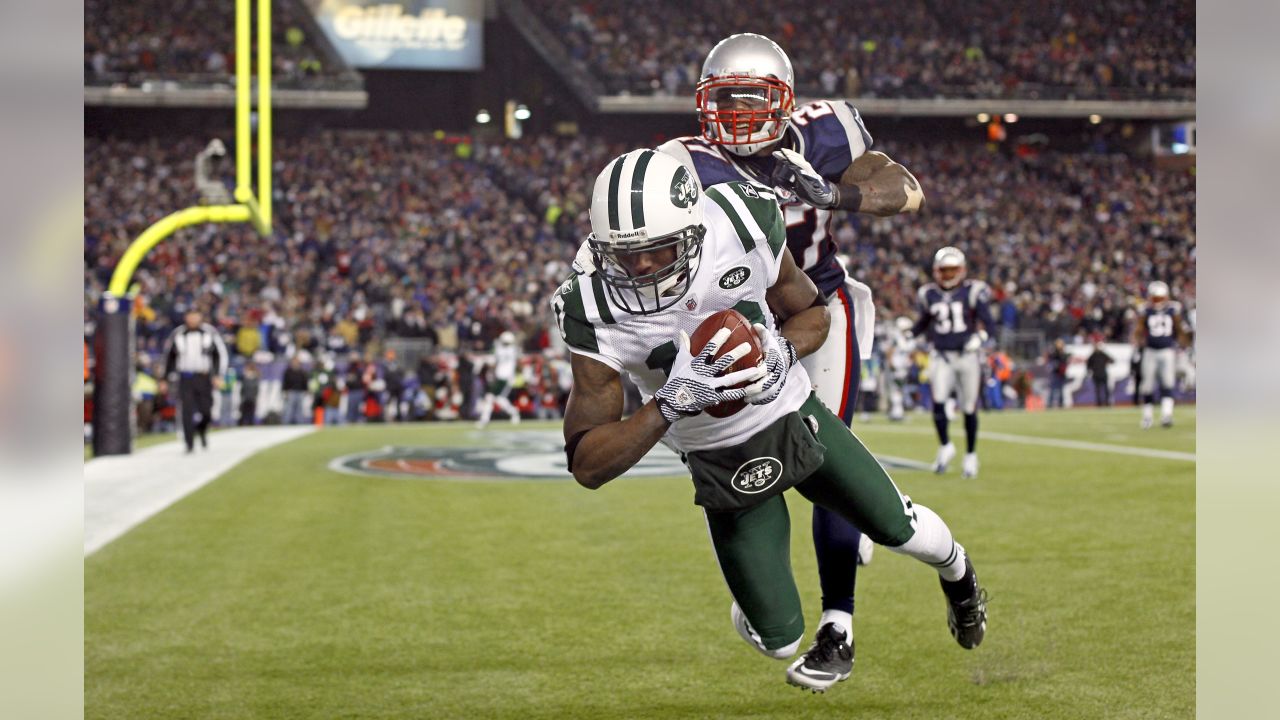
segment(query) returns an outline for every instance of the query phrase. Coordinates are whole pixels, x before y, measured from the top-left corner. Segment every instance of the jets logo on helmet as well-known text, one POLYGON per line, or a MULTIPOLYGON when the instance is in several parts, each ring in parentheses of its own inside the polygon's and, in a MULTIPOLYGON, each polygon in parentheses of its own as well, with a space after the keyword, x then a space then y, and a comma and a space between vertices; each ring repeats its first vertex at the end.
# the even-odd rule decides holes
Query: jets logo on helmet
POLYGON ((949 246, 941 248, 935 255, 933 262, 933 274, 935 280, 942 289, 950 289, 958 285, 964 278, 966 269, 965 265, 966 261, 963 252, 954 247, 949 246))
POLYGON ((692 176, 685 167, 681 165, 680 169, 672 179, 670 192, 672 203, 681 208, 688 208, 698 200, 699 190, 697 185, 692 176))
POLYGON ((706 230, 703 220, 702 191, 695 176, 674 157, 641 148, 625 154, 609 163, 596 179, 590 209, 591 234, 587 241, 597 273, 615 304, 624 311, 635 314, 652 314, 673 306, 683 297, 698 266, 698 260, 706 230))
POLYGON ((789 117, 795 106, 794 75, 790 59, 778 45, 766 37, 751 32, 726 37, 712 49, 705 60, 695 96, 695 101, 704 138, 742 156, 752 155, 781 139, 789 123, 789 117))

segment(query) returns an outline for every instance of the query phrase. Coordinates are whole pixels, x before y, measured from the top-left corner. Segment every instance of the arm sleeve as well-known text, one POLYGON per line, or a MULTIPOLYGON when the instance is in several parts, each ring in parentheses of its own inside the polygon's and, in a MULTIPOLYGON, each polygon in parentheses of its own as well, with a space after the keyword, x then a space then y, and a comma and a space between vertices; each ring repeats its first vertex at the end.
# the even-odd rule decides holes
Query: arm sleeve
POLYGON ((973 299, 977 316, 983 327, 990 334, 994 334, 996 330, 996 325, 990 309, 991 301, 991 294, 989 286, 984 283, 979 282, 974 284, 973 299))
POLYGON ((792 120, 797 122, 796 117, 804 118, 805 114, 818 116, 803 124, 801 131, 806 140, 805 155, 812 165, 822 176, 830 181, 838 181, 851 164, 871 148, 873 141, 856 108, 846 101, 819 101, 797 111, 792 120))
POLYGON ((229 359, 226 346, 220 334, 211 326, 207 326, 205 330, 212 335, 213 344, 212 351, 213 356, 211 365, 214 372, 219 376, 225 375, 228 365, 229 359))
POLYGON ((172 331, 167 341, 165 376, 168 377, 172 376, 176 370, 177 358, 177 354, 176 337, 181 330, 181 326, 172 331))
POLYGON ((926 288, 921 288, 917 295, 917 303, 919 316, 912 328, 913 335, 918 337, 927 331, 932 319, 932 314, 930 313, 926 299, 926 288))

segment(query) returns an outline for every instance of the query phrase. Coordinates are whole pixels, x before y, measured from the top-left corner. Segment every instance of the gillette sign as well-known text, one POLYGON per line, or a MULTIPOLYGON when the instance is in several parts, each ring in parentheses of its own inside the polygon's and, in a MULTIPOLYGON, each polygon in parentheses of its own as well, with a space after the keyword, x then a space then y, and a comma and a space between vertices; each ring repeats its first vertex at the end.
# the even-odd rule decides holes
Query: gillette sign
POLYGON ((479 70, 482 66, 483 0, 401 0, 393 3, 380 0, 308 0, 308 5, 331 43, 351 66, 362 68, 449 70, 479 70))

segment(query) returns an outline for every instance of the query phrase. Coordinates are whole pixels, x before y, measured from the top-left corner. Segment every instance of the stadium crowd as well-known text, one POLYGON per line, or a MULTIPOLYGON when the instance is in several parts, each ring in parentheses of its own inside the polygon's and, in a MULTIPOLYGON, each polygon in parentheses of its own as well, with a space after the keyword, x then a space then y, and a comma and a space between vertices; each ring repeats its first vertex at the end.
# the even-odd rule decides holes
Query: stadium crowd
MULTIPOLYGON (((87 85, 120 84, 136 85, 149 80, 185 80, 234 83, 235 61, 235 3, 228 0, 188 0, 178 3, 149 0, 116 3, 109 0, 85 0, 84 78, 87 85)), ((324 55, 307 32, 303 13, 309 12, 295 0, 275 3, 272 29, 273 69, 275 83, 287 87, 307 87, 343 69, 323 62, 324 55)))
POLYGON ((921 0, 868 0, 856 3, 817 3, 804 0, 712 0, 696 3, 665 0, 639 4, 600 0, 526 0, 563 43, 578 69, 601 80, 609 93, 691 95, 707 51, 721 38, 736 32, 757 32, 771 37, 787 50, 795 66, 798 93, 811 96, 882 97, 986 97, 1123 99, 1133 97, 1191 97, 1195 82, 1195 5, 1187 0, 1124 0, 1102 3, 1073 0, 1015 4, 921 0))
MULTIPOLYGON (((278 388, 290 358, 298 357, 308 372, 306 391, 314 407, 330 407, 333 417, 364 418, 365 408, 347 409, 349 388, 377 387, 384 406, 388 385, 413 401, 391 413, 395 417, 466 416, 486 371, 483 359, 500 331, 514 330, 530 355, 530 398, 556 397, 562 377, 536 358, 555 354, 560 343, 545 308, 587 230, 588 189, 598 169, 625 147, 587 137, 541 137, 491 142, 413 132, 326 131, 277 141, 276 234, 266 241, 244 226, 212 225, 184 230, 154 249, 135 276, 139 365, 154 372, 167 335, 188 307, 200 307, 222 330, 238 364, 258 364, 262 381, 278 388)), ((856 275, 873 287, 882 318, 914 314, 914 291, 929 278, 928 261, 939 246, 952 243, 968 252, 972 275, 991 282, 1002 326, 1043 331, 1046 338, 1100 336, 1111 341, 1127 341, 1135 300, 1150 279, 1165 279, 1183 304, 1194 307, 1194 175, 1154 169, 1149 161, 1112 153, 1015 152, 978 143, 887 143, 886 150, 911 168, 927 189, 927 205, 920 215, 879 219, 863 216, 837 217, 832 231, 856 275)), ((194 203, 193 159, 206 140, 187 138, 140 141, 85 139, 85 315, 88 334, 98 299, 129 242, 165 213, 194 203)), ((284 414, 283 394, 268 403, 284 414)))

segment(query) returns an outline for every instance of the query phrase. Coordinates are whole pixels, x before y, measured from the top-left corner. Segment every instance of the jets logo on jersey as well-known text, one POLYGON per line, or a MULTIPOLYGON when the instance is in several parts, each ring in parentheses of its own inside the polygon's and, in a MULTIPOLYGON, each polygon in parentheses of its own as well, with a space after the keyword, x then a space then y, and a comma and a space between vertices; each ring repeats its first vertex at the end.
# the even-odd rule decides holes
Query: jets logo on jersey
POLYGON ((697 201, 699 192, 697 184, 686 168, 681 167, 673 177, 670 188, 670 197, 673 204, 681 208, 688 208, 697 201))
POLYGON ((762 457, 750 460, 743 464, 735 473, 733 485, 734 489, 745 494, 756 494, 764 491, 778 482, 783 474, 783 467, 777 459, 770 457, 762 457))
POLYGON ((743 266, 733 267, 723 275, 719 281, 719 285, 722 289, 729 290, 736 288, 743 284, 750 276, 750 268, 743 266))

